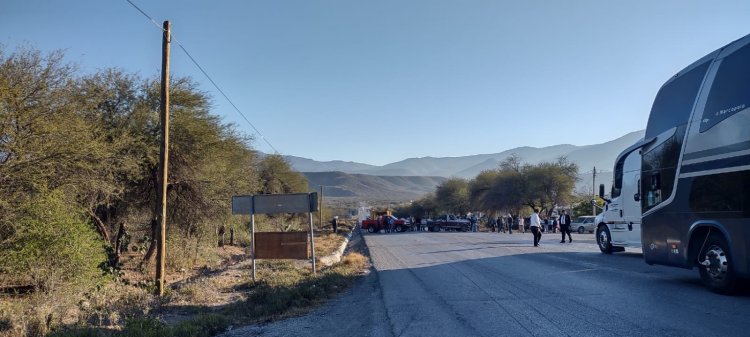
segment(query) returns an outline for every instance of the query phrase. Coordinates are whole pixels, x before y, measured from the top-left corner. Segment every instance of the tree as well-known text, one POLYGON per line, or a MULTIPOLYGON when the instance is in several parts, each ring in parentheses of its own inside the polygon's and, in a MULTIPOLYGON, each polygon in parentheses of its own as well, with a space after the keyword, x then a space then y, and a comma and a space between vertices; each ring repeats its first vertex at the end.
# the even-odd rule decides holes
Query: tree
POLYGON ((309 191, 309 184, 306 178, 298 172, 293 170, 291 166, 280 154, 266 155, 259 163, 258 170, 262 183, 258 192, 263 194, 280 193, 286 193, 305 192, 309 191))
POLYGON ((469 196, 468 183, 465 179, 459 178, 452 178, 443 182, 437 186, 435 194, 435 199, 439 209, 446 212, 457 214, 465 214, 470 210, 469 205, 469 196))
POLYGON ((82 178, 94 174, 97 168, 96 154, 102 151, 100 139, 90 133, 90 123, 79 115, 80 102, 73 98, 75 89, 72 66, 62 63, 63 55, 60 51, 44 55, 28 48, 21 48, 7 57, 0 48, 0 201, 0 216, 13 213, 13 209, 37 193, 80 185, 82 178))
POLYGON ((482 172, 469 182, 469 204, 472 209, 490 212, 498 209, 497 198, 488 196, 493 193, 493 186, 501 174, 500 170, 487 170, 482 172))
POLYGON ((565 157, 561 157, 555 162, 543 162, 536 165, 528 165, 524 167, 523 171, 526 177, 528 189, 525 204, 532 208, 537 208, 550 215, 555 207, 569 201, 576 181, 578 168, 576 164, 568 162, 565 157))
POLYGON ((472 207, 490 212, 494 210, 508 210, 518 214, 522 207, 538 208, 550 215, 555 206, 570 202, 572 189, 577 178, 577 165, 562 157, 555 162, 543 162, 535 165, 523 164, 518 156, 512 155, 499 164, 499 168, 495 170, 484 171, 469 182, 469 194, 472 207))

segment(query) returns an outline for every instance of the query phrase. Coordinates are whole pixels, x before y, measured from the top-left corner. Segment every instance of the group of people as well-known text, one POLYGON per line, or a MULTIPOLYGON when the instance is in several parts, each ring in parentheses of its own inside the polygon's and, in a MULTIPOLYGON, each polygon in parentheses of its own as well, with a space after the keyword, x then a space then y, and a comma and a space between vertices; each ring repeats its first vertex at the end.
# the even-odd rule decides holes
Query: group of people
MULTIPOLYGON (((530 225, 534 240, 533 241, 535 247, 539 247, 539 242, 541 238, 542 228, 542 221, 539 215, 539 210, 534 208, 534 212, 530 218, 530 225)), ((559 224, 562 238, 560 243, 564 243, 566 234, 567 234, 569 243, 572 243, 571 228, 570 226, 571 222, 570 217, 564 209, 559 219, 559 224)))
MULTIPOLYGON (((535 247, 539 247, 539 241, 542 234, 545 230, 549 232, 555 232, 559 226, 561 234, 561 239, 560 243, 564 243, 567 235, 568 243, 572 242, 571 229, 571 218, 564 209, 558 220, 543 220, 539 213, 539 209, 534 209, 534 212, 529 219, 529 228, 533 234, 534 239, 533 243, 535 247), (547 226, 545 229, 545 222, 547 226)), ((505 217, 499 216, 495 219, 490 219, 490 227, 499 232, 512 234, 512 226, 517 222, 518 231, 522 233, 526 233, 525 222, 525 218, 518 216, 514 216, 509 214, 505 217)))
MULTIPOLYGON (((535 209, 529 220, 529 228, 533 235, 533 245, 538 248, 543 230, 555 232, 559 226, 561 234, 561 239, 560 243, 565 243, 566 235, 568 239, 568 243, 572 243, 571 228, 571 218, 564 209, 557 221, 551 220, 543 220, 539 213, 539 209, 535 209), (545 229, 545 222, 548 227, 545 229)), ((494 231, 511 234, 515 222, 518 224, 517 228, 519 232, 526 233, 525 220, 522 216, 514 216, 508 213, 506 217, 501 216, 489 219, 489 225, 494 231)), ((411 226, 413 231, 423 231, 427 229, 420 217, 410 217, 411 226)), ((383 217, 381 221, 386 221, 385 228, 385 232, 395 232, 393 217, 383 217)), ((470 215, 469 220, 472 232, 477 232, 478 222, 476 215, 470 215)), ((334 217, 331 223, 335 233, 336 230, 338 217, 334 217)))

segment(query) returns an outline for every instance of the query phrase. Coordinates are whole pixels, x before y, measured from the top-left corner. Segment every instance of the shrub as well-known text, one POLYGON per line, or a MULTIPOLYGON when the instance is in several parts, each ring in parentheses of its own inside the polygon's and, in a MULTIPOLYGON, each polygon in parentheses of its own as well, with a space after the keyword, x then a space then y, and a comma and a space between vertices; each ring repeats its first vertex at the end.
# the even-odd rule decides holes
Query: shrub
POLYGON ((124 328, 120 336, 123 337, 166 337, 172 335, 168 326, 157 319, 152 317, 143 317, 141 318, 136 318, 128 319, 124 328))
POLYGON ((0 270, 6 270, 11 278, 20 281, 29 282, 38 290, 49 292, 57 291, 61 288, 74 288, 78 290, 90 289, 102 280, 102 271, 97 267, 107 259, 103 247, 103 242, 81 214, 80 210, 66 202, 63 193, 58 191, 37 197, 22 205, 13 223, 8 225, 12 228, 12 235, 0 244, 0 270))
POLYGON ((226 317, 215 314, 204 314, 192 319, 180 322, 172 328, 172 332, 173 336, 182 336, 207 337, 216 335, 226 330, 230 323, 226 317))

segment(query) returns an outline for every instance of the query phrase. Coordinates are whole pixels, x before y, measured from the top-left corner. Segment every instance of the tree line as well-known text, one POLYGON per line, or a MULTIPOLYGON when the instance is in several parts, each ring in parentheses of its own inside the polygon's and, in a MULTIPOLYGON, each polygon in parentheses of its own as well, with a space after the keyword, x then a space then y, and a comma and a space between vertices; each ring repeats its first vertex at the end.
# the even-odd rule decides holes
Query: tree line
MULTIPOLYGON (((157 227, 159 172, 159 119, 160 89, 158 77, 146 78, 117 69, 105 69, 84 75, 72 64, 65 62, 63 52, 43 53, 27 45, 10 52, 0 45, 0 285, 31 284, 38 290, 53 291, 61 286, 81 284, 88 287, 106 268, 116 268, 122 251, 140 247, 145 264, 153 257, 157 227)), ((188 77, 171 78, 170 148, 168 191, 168 262, 195 258, 202 248, 216 246, 215 234, 220 226, 239 226, 237 218, 231 215, 231 195, 254 193, 286 193, 308 191, 308 181, 279 155, 262 155, 251 146, 253 139, 211 112, 212 98, 188 77)))
POLYGON ((578 165, 562 157, 552 162, 543 162, 536 164, 523 163, 521 158, 514 154, 502 161, 496 169, 483 171, 473 179, 451 178, 439 184, 434 192, 397 210, 398 214, 426 217, 430 217, 446 213, 457 214, 465 214, 472 211, 480 211, 486 214, 502 215, 510 213, 516 215, 529 213, 533 208, 549 215, 558 206, 587 203, 573 193, 578 176, 578 165))

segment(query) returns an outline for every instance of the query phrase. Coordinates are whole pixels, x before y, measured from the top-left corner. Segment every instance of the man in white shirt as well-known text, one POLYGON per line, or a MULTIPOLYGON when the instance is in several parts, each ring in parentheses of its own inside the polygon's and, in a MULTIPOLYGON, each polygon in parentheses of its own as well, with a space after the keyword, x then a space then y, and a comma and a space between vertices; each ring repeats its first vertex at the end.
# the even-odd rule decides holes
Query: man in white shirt
POLYGON ((529 225, 531 229, 532 233, 534 237, 534 246, 537 247, 539 246, 539 241, 541 237, 541 220, 539 216, 539 211, 536 207, 533 213, 530 218, 530 223, 529 225))

